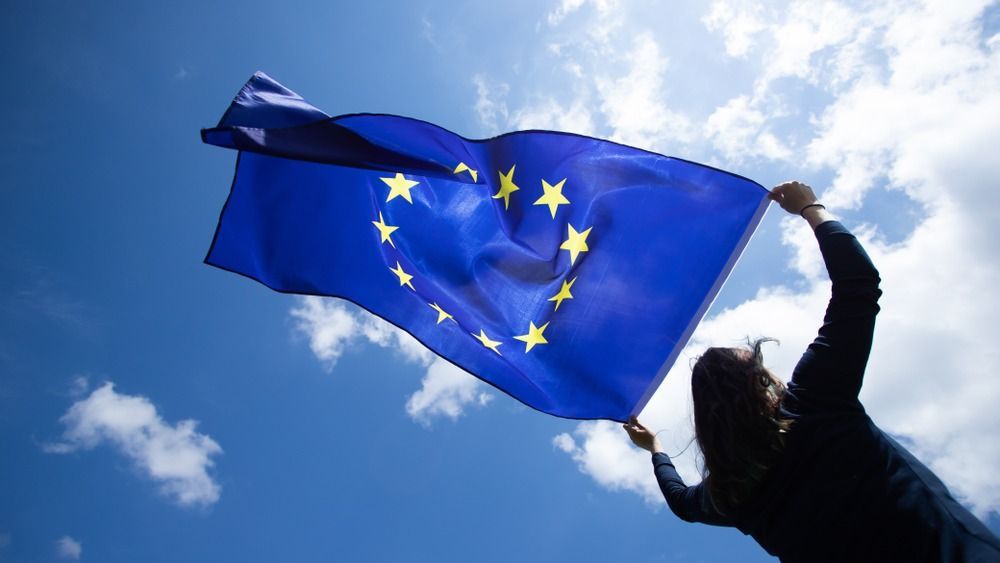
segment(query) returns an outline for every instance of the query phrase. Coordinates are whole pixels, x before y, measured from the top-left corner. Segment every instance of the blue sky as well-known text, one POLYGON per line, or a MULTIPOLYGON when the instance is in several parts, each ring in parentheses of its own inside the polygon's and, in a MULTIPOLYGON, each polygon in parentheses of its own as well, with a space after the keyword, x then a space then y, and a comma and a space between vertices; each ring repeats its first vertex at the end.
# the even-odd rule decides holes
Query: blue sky
MULTIPOLYGON (((823 4, 578 1, 461 4, 428 2, 203 5, 135 3, 96 6, 46 1, 12 7, 1 23, 4 122, 0 168, 0 561, 514 561, 765 561, 767 554, 737 531, 684 524, 659 504, 647 460, 613 424, 566 421, 536 413, 434 359, 411 341, 346 304, 285 296, 202 263, 230 183, 235 154, 199 143, 198 129, 213 125, 243 82, 256 70, 265 71, 328 113, 387 112, 425 119, 472 138, 533 126, 587 133, 726 168, 770 186, 792 176, 814 184, 839 217, 861 234, 884 276, 886 294, 863 399, 875 421, 910 445, 994 531, 1000 531, 998 357, 1000 300, 993 295, 1000 264, 990 228, 1000 217, 999 166, 990 147, 1000 146, 1000 24, 996 2, 954 2, 944 6, 828 2, 823 4)), ((783 341, 770 357, 775 372, 787 373, 817 325, 826 289, 813 243, 799 225, 771 210, 689 347, 732 343, 748 335, 769 334, 783 341)), ((684 356, 643 414, 677 452, 691 436, 684 356)), ((693 448, 680 457, 682 474, 697 479, 693 448)))

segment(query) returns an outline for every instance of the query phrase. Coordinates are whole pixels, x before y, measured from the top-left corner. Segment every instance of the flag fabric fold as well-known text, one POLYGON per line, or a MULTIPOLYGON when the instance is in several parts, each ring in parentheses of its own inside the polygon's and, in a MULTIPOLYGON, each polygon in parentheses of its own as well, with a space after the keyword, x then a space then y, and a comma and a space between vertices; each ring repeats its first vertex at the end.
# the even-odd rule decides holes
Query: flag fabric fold
POLYGON ((216 127, 201 131, 204 142, 240 151, 234 180, 205 262, 250 277, 280 292, 339 297, 353 302, 414 336, 436 353, 533 408, 559 417, 624 421, 647 403, 719 290, 766 209, 768 190, 751 180, 707 166, 585 136, 547 131, 520 131, 482 140, 467 139, 427 122, 393 115, 359 114, 331 117, 260 72, 243 87, 216 127))

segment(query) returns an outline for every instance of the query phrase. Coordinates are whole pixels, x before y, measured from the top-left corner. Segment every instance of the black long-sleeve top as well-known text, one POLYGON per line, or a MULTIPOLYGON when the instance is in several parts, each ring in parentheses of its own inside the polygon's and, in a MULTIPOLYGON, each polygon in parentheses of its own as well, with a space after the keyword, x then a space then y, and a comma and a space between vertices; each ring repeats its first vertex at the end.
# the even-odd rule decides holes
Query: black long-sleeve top
POLYGON ((814 230, 832 282, 832 294, 820 332, 799 361, 782 403, 783 414, 793 420, 781 459, 769 471, 758 492, 731 514, 721 514, 712 508, 702 484, 686 487, 666 454, 653 454, 656 478, 671 510, 683 520, 737 528, 755 539, 767 552, 789 562, 852 561, 951 561, 1000 562, 1000 540, 950 495, 946 487, 927 467, 872 422, 858 399, 871 345, 880 292, 878 272, 855 237, 839 222, 827 221, 814 230))

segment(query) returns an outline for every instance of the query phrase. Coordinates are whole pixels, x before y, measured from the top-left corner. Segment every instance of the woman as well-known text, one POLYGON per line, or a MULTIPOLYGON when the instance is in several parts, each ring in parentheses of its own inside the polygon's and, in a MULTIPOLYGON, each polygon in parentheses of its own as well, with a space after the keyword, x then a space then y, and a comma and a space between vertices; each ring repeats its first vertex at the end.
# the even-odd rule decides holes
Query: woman
POLYGON ((854 236, 819 204, 811 188, 795 181, 776 186, 769 196, 785 210, 802 216, 814 230, 832 282, 832 294, 820 333, 801 358, 787 388, 762 365, 759 340, 748 349, 709 348, 692 369, 695 432, 704 460, 704 480, 696 486, 686 487, 655 435, 634 419, 624 426, 634 444, 651 452, 655 476, 672 512, 686 521, 736 527, 783 561, 906 561, 1000 561, 1000 540, 951 496, 942 482, 910 453, 871 422, 858 398, 870 349, 880 289, 878 272, 854 236))

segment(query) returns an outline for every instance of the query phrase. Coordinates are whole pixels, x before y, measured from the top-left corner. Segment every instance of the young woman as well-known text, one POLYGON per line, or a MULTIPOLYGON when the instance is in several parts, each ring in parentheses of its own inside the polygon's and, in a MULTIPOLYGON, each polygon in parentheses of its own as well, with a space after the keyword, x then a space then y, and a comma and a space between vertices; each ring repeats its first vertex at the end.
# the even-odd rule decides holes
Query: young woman
POLYGON ((671 510, 684 521, 736 527, 782 561, 895 562, 967 561, 1000 562, 1000 540, 951 496, 942 482, 925 466, 871 421, 858 399, 871 344, 880 293, 878 272, 854 236, 819 204, 810 186, 790 181, 775 187, 770 197, 788 212, 801 215, 814 230, 832 283, 832 294, 820 332, 801 358, 787 387, 761 364, 760 340, 747 348, 709 348, 692 369, 695 432, 704 460, 704 481, 687 488, 654 434, 634 419, 624 426, 634 444, 651 452, 655 476, 671 510))

